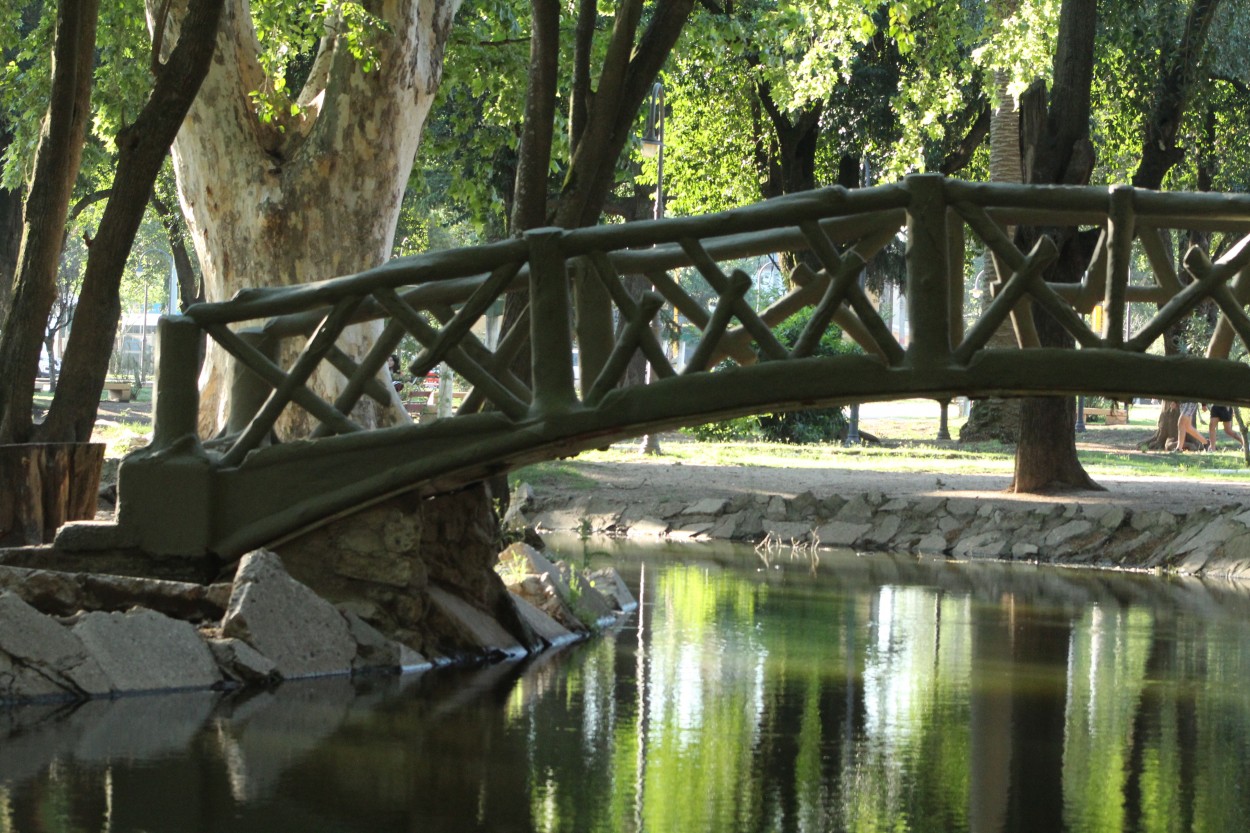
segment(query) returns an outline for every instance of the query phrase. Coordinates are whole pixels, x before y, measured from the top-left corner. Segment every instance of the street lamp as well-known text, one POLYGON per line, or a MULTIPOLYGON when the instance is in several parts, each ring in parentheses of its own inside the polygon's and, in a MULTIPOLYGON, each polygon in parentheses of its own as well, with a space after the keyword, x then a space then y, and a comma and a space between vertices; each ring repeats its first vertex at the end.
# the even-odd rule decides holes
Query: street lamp
MULTIPOLYGON (((664 152, 664 94, 662 82, 656 81, 652 88, 649 99, 649 111, 642 141, 642 153, 644 157, 657 159, 657 183, 653 217, 660 220, 664 215, 663 172, 664 152)), ((657 435, 648 434, 643 437, 640 450, 644 455, 659 455, 661 451, 657 435)), ((652 381, 652 368, 649 362, 646 367, 646 384, 652 381)))
POLYGON ((648 116, 642 140, 642 156, 649 158, 657 158, 657 179, 656 194, 653 217, 660 220, 664 215, 663 182, 664 147, 664 94, 662 82, 656 81, 653 86, 650 94, 648 116))

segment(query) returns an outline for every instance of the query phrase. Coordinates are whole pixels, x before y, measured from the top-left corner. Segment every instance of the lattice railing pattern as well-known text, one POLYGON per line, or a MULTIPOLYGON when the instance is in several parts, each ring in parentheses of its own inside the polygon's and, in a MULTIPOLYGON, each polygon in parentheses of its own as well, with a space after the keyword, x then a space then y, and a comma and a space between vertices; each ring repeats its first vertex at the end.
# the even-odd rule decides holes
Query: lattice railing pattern
MULTIPOLYGON (((218 465, 236 467, 269 436, 283 409, 298 405, 318 420, 317 437, 362 431, 351 412, 364 396, 385 404, 394 401, 379 372, 407 333, 423 347, 409 369, 418 378, 444 361, 473 386, 458 415, 491 410, 518 424, 602 405, 640 351, 657 379, 704 374, 725 358, 742 365, 808 358, 829 326, 837 325, 885 370, 969 367, 998 328, 1012 322, 1021 348, 1039 347, 1030 305, 1044 307, 1082 347, 1142 354, 1171 326, 1209 299, 1221 313, 1207 356, 1226 357, 1235 338, 1249 345, 1250 239, 1242 237, 1213 262, 1197 248, 1184 255, 1182 280, 1163 231, 1196 229, 1240 235, 1250 229, 1250 196, 1148 192, 1125 187, 1041 187, 974 184, 919 174, 897 184, 859 190, 822 189, 719 214, 571 230, 541 229, 502 243, 401 259, 359 274, 297 287, 250 290, 228 302, 193 305, 177 327, 204 331, 265 387, 245 413, 234 413, 218 465), (907 339, 896 339, 861 280, 867 266, 896 238, 906 244, 907 339), (1050 234, 1023 252, 1008 233, 1015 226, 1101 229, 1082 283, 1048 284, 1044 275, 1059 253, 1050 234), (963 291, 968 238, 990 253, 997 275, 994 298, 965 332, 963 291), (765 255, 794 262, 787 294, 759 312, 745 298, 753 283, 740 262, 765 255), (652 327, 663 306, 670 305, 702 333, 684 366, 677 368, 652 327), (526 310, 492 351, 472 328, 501 297, 525 291, 526 310), (335 345, 346 326, 370 320, 384 321, 380 337, 363 357, 350 357, 335 345), (337 368, 344 381, 332 402, 316 394, 308 382, 323 362, 337 368), (781 322, 807 306, 815 311, 793 347, 783 346, 774 331, 781 322), (1158 308, 1148 323, 1126 334, 1125 322, 1132 302, 1158 308), (281 366, 275 345, 290 338, 306 340, 295 362, 281 366), (1098 303, 1105 309, 1103 330, 1094 333, 1082 317, 1098 303), (650 287, 641 297, 630 296, 624 276, 644 275, 650 287), (582 386, 574 387, 573 345, 580 347, 582 386), (529 379, 512 371, 524 351, 529 379)), ((194 375, 171 359, 160 372, 194 375)), ((168 407, 164 416, 186 422, 186 408, 168 407)), ((158 426, 158 436, 177 437, 182 429, 158 426)))

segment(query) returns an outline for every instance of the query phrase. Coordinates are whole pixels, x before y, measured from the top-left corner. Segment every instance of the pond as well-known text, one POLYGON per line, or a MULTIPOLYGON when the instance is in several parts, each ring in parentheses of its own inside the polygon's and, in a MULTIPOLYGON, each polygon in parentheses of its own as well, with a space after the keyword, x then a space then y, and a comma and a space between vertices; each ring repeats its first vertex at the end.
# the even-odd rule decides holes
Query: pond
POLYGON ((1250 819, 1250 587, 1173 578, 999 564, 970 565, 844 552, 757 552, 728 545, 650 545, 555 541, 567 559, 615 565, 644 603, 635 617, 594 640, 523 663, 395 677, 290 683, 265 692, 176 694, 0 712, 0 831, 652 831, 893 831, 1245 832, 1250 819))

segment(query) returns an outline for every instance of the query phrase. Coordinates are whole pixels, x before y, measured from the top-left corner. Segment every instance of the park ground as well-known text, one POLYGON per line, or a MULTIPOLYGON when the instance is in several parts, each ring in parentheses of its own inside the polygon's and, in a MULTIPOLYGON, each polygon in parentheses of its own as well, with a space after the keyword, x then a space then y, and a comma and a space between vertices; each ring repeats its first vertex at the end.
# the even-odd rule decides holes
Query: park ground
MULTIPOLYGON (((863 405, 860 411, 860 428, 880 438, 880 444, 859 446, 699 443, 677 432, 663 435, 660 456, 641 456, 638 441, 619 443, 606 450, 585 453, 576 458, 535 465, 515 473, 514 479, 529 482, 540 495, 592 493, 599 498, 618 496, 623 505, 640 497, 682 499, 729 496, 742 493, 796 495, 809 490, 817 495, 879 492, 892 497, 934 495, 1029 503, 1111 503, 1137 509, 1164 509, 1180 512, 1235 503, 1250 504, 1250 473, 1240 449, 1224 435, 1216 453, 1144 452, 1139 447, 1154 434, 1159 405, 1135 405, 1128 424, 1110 426, 1091 423, 1077 439, 1078 452, 1087 471, 1107 491, 1018 496, 1007 492, 1012 478, 1014 448, 996 443, 969 445, 935 439, 939 428, 939 406, 928 399, 863 405)), ((956 438, 963 420, 950 408, 950 434, 956 438)))
MULTIPOLYGON (((1048 503, 1113 503, 1139 509, 1161 508, 1179 512, 1234 503, 1250 504, 1250 469, 1230 438, 1222 435, 1217 453, 1144 452, 1140 446, 1154 433, 1159 405, 1134 405, 1127 425, 1105 425, 1091 422, 1077 440, 1078 452, 1088 472, 1107 491, 1040 495, 1007 494, 1012 474, 1014 449, 998 443, 968 445, 936 439, 940 417, 937 404, 926 399, 861 405, 860 428, 880 439, 879 443, 858 446, 699 442, 674 431, 661 436, 661 456, 642 456, 637 440, 618 443, 605 450, 585 453, 576 458, 538 464, 515 472, 512 480, 529 482, 542 496, 594 493, 599 498, 619 497, 622 504, 636 500, 640 493, 682 499, 745 493, 795 495, 804 492, 849 494, 876 491, 892 496, 943 495, 1002 501, 1048 503)), ((95 438, 109 443, 112 457, 143 443, 150 428, 150 402, 101 402, 95 438)), ((956 438, 963 419, 953 405, 948 413, 950 434, 956 438)))

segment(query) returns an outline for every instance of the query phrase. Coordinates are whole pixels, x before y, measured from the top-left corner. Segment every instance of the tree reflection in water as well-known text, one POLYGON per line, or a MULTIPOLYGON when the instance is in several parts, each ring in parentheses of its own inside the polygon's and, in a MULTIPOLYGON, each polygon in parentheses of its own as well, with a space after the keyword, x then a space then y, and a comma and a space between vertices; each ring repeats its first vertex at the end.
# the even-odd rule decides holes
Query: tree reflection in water
POLYGON ((4 714, 0 747, 0 831, 230 830, 753 831, 1139 831, 1250 830, 1250 800, 1242 786, 1250 775, 1250 602, 1241 587, 1177 579, 823 553, 816 569, 809 559, 760 561, 750 551, 719 547, 670 548, 660 553, 613 547, 608 557, 643 593, 639 617, 615 634, 525 663, 407 677, 294 683, 266 692, 160 696, 64 707, 29 707, 4 714))

